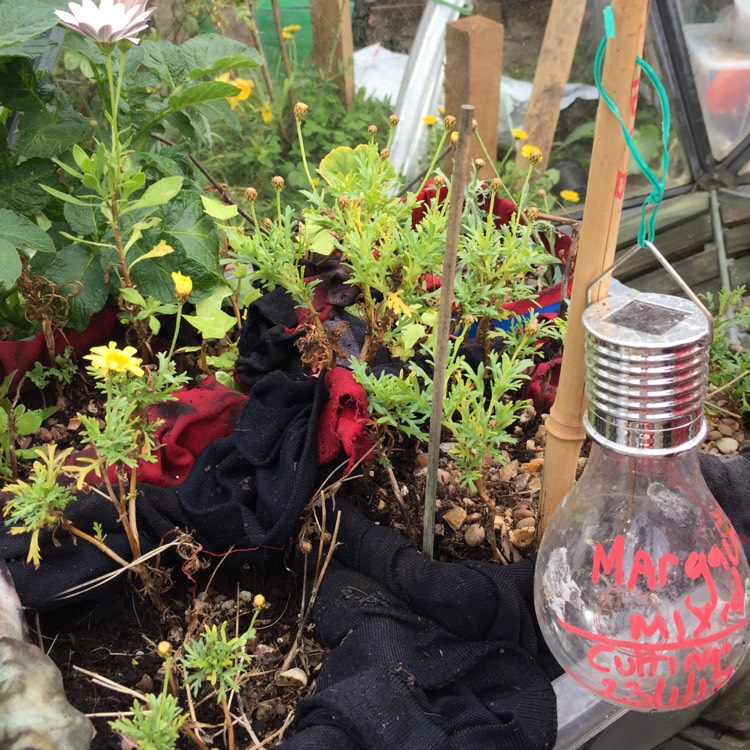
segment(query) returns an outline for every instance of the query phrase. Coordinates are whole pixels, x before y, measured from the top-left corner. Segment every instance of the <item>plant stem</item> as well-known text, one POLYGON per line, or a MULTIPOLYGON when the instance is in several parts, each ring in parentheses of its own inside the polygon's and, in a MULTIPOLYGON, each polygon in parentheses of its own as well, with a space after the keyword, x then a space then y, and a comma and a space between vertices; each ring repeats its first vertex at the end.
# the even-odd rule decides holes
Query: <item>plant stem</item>
POLYGON ((231 715, 225 698, 221 698, 221 706, 224 714, 227 731, 227 738, 228 750, 234 750, 235 746, 235 741, 233 724, 231 715))
POLYGON ((115 561, 124 568, 128 567, 129 563, 99 540, 74 526, 73 524, 63 519, 63 527, 72 534, 88 542, 115 561))
POLYGON ((442 152, 446 139, 448 136, 449 131, 444 128, 442 136, 438 146, 434 154, 431 162, 428 168, 425 172, 421 183, 418 189, 415 191, 417 195, 421 192, 432 173, 439 159, 442 158, 442 152))
POLYGON ((168 354, 168 359, 171 359, 174 353, 180 327, 182 315, 183 302, 178 301, 174 333, 168 354))
POLYGON ((314 194, 318 195, 309 170, 304 144, 301 126, 301 119, 295 117, 295 121, 303 166, 306 176, 314 194))

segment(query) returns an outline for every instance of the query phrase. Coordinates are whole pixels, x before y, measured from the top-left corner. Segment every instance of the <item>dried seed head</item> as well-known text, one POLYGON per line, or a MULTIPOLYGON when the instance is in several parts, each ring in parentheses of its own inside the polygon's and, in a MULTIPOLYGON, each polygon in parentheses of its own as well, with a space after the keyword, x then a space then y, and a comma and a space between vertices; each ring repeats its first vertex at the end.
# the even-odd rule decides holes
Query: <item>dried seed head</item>
POLYGON ((484 159, 480 158, 476 158, 474 161, 474 165, 477 170, 480 170, 485 167, 485 163, 484 159))
POLYGON ((264 217, 262 221, 262 224, 265 228, 270 229, 273 225, 273 224, 272 220, 268 217, 264 217))
POLYGON ((390 149, 386 147, 386 148, 381 149, 380 154, 381 159, 386 160, 390 157, 390 149))
POLYGON ((389 117, 389 121, 391 128, 395 128, 398 125, 399 121, 399 116, 395 114, 391 114, 389 117))
POLYGON ((165 658, 172 653, 172 645, 167 641, 160 641, 157 646, 157 653, 161 658, 165 658))
POLYGON ((249 203, 254 203, 256 200, 258 195, 257 190, 253 187, 249 187, 244 190, 244 195, 246 199, 249 203))
POLYGON ((457 145, 459 134, 457 131, 455 131, 451 133, 450 140, 450 144, 453 149, 455 149, 457 145))
POLYGON ((304 555, 309 555, 312 551, 312 544, 308 539, 304 539, 299 541, 298 547, 299 551, 304 555))
POLYGON ((285 182, 283 177, 277 175, 272 178, 272 185, 276 191, 280 191, 284 186, 285 182))
POLYGON ((338 199, 338 203, 339 207, 343 210, 347 208, 350 202, 350 200, 349 196, 345 195, 341 195, 338 199))
POLYGON ((435 187, 439 190, 444 187, 446 182, 444 176, 437 174, 433 179, 433 183, 435 187))
POLYGON ((444 119, 444 127, 447 132, 453 130, 456 124, 456 118, 451 115, 447 115, 444 119))
POLYGON ((490 189, 492 193, 498 193, 501 187, 502 187, 503 183, 501 179, 496 177, 491 180, 490 185, 490 189))
POLYGON ((294 115, 297 120, 302 120, 308 112, 308 105, 303 102, 297 102, 294 106, 294 115))
POLYGON ((540 211, 537 207, 529 207, 526 211, 526 216, 529 221, 533 222, 538 218, 540 211))
POLYGON ((261 594, 257 594, 253 599, 253 605, 255 609, 261 609, 265 606, 266 602, 265 597, 261 594))
POLYGON ((372 136, 376 135, 378 131, 378 129, 376 125, 372 124, 370 124, 367 129, 368 134, 372 136))
POLYGON ((476 133, 478 129, 478 123, 476 119, 473 119, 472 122, 472 131, 476 133))
POLYGON ((544 198, 547 194, 545 190, 544 189, 540 189, 536 192, 536 196, 540 198, 544 198))

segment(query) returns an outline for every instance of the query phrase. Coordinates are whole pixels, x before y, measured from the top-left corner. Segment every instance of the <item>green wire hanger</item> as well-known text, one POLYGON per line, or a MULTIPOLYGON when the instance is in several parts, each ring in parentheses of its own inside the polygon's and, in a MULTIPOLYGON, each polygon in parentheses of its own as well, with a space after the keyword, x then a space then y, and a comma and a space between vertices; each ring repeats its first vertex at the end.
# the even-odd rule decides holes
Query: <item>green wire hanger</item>
POLYGON ((641 222, 638 234, 638 245, 642 247, 648 242, 654 243, 656 214, 663 198, 669 163, 668 145, 670 126, 670 111, 667 93, 653 68, 638 55, 635 60, 653 86, 659 97, 662 113, 661 129, 662 137, 661 178, 651 169, 639 151, 619 112, 617 106, 602 84, 601 75, 604 55, 607 39, 615 37, 614 19, 611 5, 604 9, 605 34, 598 48, 594 63, 594 81, 600 95, 619 122, 629 150, 641 171, 652 186, 651 191, 644 201, 641 213, 641 222), (647 215, 649 206, 654 206, 649 218, 647 215))

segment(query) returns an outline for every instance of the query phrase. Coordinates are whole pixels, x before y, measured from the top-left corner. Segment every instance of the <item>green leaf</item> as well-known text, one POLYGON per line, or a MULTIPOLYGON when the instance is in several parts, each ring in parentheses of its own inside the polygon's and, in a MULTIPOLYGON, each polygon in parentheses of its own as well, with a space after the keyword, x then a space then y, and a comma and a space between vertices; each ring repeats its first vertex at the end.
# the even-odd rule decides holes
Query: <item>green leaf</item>
POLYGON ((344 175, 352 173, 356 170, 357 166, 353 148, 342 146, 334 149, 330 152, 321 160, 318 171, 322 178, 330 185, 332 184, 338 175, 344 175))
POLYGON ((82 206, 69 202, 65 202, 63 208, 64 217, 68 222, 73 232, 79 235, 89 237, 97 237, 98 223, 101 215, 99 209, 95 206, 82 206))
POLYGON ((41 185, 41 189, 62 201, 76 205, 89 208, 93 205, 90 201, 85 201, 73 195, 61 191, 46 185, 41 185))
POLYGON ((45 207, 49 200, 47 193, 40 187, 39 182, 52 182, 55 178, 55 166, 46 159, 32 158, 8 169, 0 169, 0 208, 10 209, 23 214, 33 214, 39 212, 45 207))
POLYGON ((45 36, 36 37, 25 42, 19 42, 12 44, 0 50, 0 60, 7 58, 25 58, 34 59, 54 49, 56 45, 53 41, 45 36))
POLYGON ((249 67, 254 67, 262 65, 262 57, 253 49, 236 40, 217 34, 202 34, 187 40, 180 47, 190 71, 191 78, 201 75, 208 75, 225 70, 223 61, 229 58, 239 60, 243 58, 245 62, 229 66, 234 68, 249 67))
POLYGON ((0 287, 11 288, 21 274, 22 268, 22 263, 17 249, 13 244, 0 237, 0 287))
POLYGON ((174 248, 175 252, 163 258, 156 258, 133 269, 133 280, 143 295, 166 301, 175 299, 174 286, 171 276, 171 271, 178 271, 191 277, 193 284, 192 300, 199 301, 219 284, 225 284, 218 257, 219 240, 214 221, 204 213, 199 193, 183 190, 176 198, 160 208, 157 216, 163 220, 157 231, 144 232, 144 238, 130 252, 129 257, 152 247, 162 240, 174 248))
MULTIPOLYGON (((241 132, 242 126, 237 115, 225 99, 220 99, 196 105, 195 110, 210 122, 221 122, 221 124, 236 132, 241 132)), ((206 126, 198 120, 193 123, 199 130, 206 126)))
POLYGON ((2 20, 0 27, 0 51, 17 44, 26 42, 44 33, 57 24, 57 19, 52 10, 53 5, 35 0, 24 0, 20 2, 16 0, 7 0, 0 4, 0 16, 2 20))
POLYGON ((204 339, 209 340, 222 339, 236 324, 236 318, 220 309, 214 309, 209 316, 205 314, 189 315, 183 315, 183 318, 196 328, 204 339))
POLYGON ((237 206, 232 204, 228 205, 221 202, 221 201, 203 196, 200 197, 203 204, 205 212, 210 216, 221 221, 226 221, 238 215, 238 211, 237 206))
POLYGON ((16 151, 26 157, 51 157, 60 153, 82 139, 89 128, 89 124, 81 115, 70 110, 59 110, 53 113, 46 109, 42 111, 30 111, 23 114, 19 120, 19 136, 16 146, 16 151))
POLYGON ((27 218, 5 209, 0 209, 0 237, 15 248, 33 250, 40 253, 50 253, 56 251, 51 238, 33 222, 27 218))
POLYGON ((142 295, 136 289, 128 287, 124 287, 120 289, 120 293, 124 300, 130 303, 145 307, 146 303, 142 295))
POLYGON ((239 89, 231 84, 219 81, 212 81, 208 82, 200 82, 190 86, 169 97, 169 108, 175 111, 189 106, 219 99, 224 99, 228 97, 235 96, 239 93, 239 89))
POLYGON ((167 40, 144 40, 141 44, 144 54, 142 64, 146 67, 157 72, 162 79, 173 89, 184 79, 187 73, 187 64, 180 48, 167 40))
POLYGON ((129 267, 129 271, 138 263, 146 259, 160 258, 173 253, 174 249, 163 240, 162 240, 149 251, 141 255, 134 260, 132 262, 129 267))
POLYGON ((231 70, 257 67, 263 64, 262 59, 256 50, 249 49, 247 53, 237 54, 222 58, 216 61, 208 67, 191 70, 189 74, 189 79, 194 79, 201 76, 213 76, 231 70))
POLYGON ((167 203, 175 197, 181 191, 184 178, 180 174, 160 179, 148 187, 142 196, 138 199, 128 204, 121 214, 122 215, 138 209, 156 207, 167 203))
POLYGON ((56 407, 47 407, 49 408, 25 411, 20 414, 15 416, 15 424, 18 434, 24 436, 33 434, 39 429, 46 418, 58 410, 56 407))
POLYGON ((49 80, 40 80, 29 59, 13 59, 3 66, 0 78, 0 104, 13 111, 22 112, 37 110, 45 110, 48 104, 54 99, 55 87, 49 80))
POLYGON ((84 330, 93 314, 103 308, 107 300, 108 290, 104 280, 104 269, 101 252, 95 249, 89 249, 76 244, 71 244, 61 249, 50 263, 39 254, 32 259, 32 271, 43 272, 45 276, 57 285, 59 293, 69 295, 78 292, 75 296, 68 297, 69 311, 68 323, 78 330, 84 330))

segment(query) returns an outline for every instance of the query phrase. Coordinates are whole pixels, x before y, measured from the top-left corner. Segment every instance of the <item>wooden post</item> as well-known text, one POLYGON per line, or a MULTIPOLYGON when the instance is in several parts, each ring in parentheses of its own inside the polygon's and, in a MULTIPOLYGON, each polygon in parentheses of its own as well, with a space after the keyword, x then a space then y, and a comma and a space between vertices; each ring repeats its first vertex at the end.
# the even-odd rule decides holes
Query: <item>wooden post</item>
MULTIPOLYGON (((577 256, 564 353, 556 399, 546 423, 547 439, 540 505, 539 532, 540 538, 551 514, 574 483, 578 457, 585 434, 581 423, 585 407, 583 350, 584 336, 581 318, 586 305, 586 288, 613 262, 617 239, 629 154, 619 123, 601 99, 597 112, 587 195, 577 256)), ((642 52, 650 0, 614 0, 615 37, 608 40, 603 70, 603 84, 616 104, 627 128, 633 128, 640 75, 635 59, 642 52)), ((608 293, 608 278, 593 289, 592 300, 596 301, 608 293)))
POLYGON ((349 0, 310 0, 309 4, 314 45, 314 59, 318 68, 335 80, 339 88, 340 98, 345 107, 349 108, 354 100, 353 42, 349 0))
MULTIPOLYGON (((541 150, 543 158, 536 166, 537 171, 545 172, 556 129, 565 86, 568 82, 586 6, 586 0, 552 0, 550 11, 536 68, 532 91, 524 121, 524 129, 528 136, 527 143, 532 144, 541 150)), ((515 163, 524 173, 528 167, 528 160, 522 155, 519 147, 515 163)))
MULTIPOLYGON (((445 50, 445 74, 446 114, 457 116, 463 104, 471 103, 475 108, 475 118, 478 124, 478 131, 490 155, 494 158, 497 151, 497 129, 499 113, 500 85, 504 28, 502 24, 480 16, 468 16, 446 25, 445 50)), ((484 154, 476 139, 472 139, 470 150, 470 159, 484 158, 484 154)), ((449 162, 445 167, 447 172, 451 168, 449 162)))

